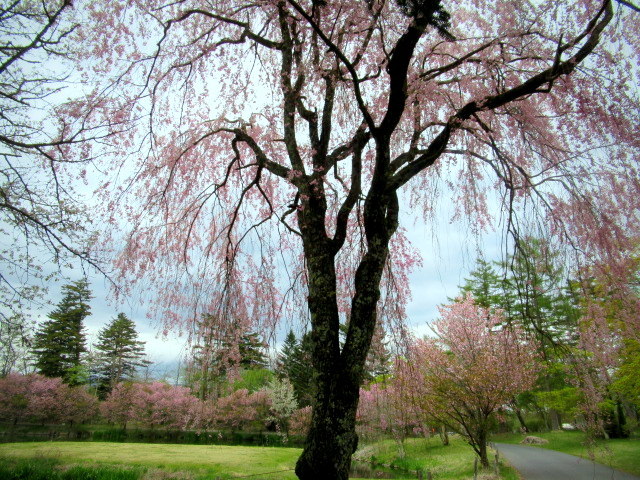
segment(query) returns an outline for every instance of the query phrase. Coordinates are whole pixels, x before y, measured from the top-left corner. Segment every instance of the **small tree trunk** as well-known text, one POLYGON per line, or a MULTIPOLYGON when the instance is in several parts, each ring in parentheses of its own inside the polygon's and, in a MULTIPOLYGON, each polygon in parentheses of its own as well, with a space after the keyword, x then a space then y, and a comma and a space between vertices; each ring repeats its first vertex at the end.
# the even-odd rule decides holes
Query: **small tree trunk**
POLYGON ((524 418, 522 414, 522 410, 518 407, 514 405, 516 404, 514 402, 513 407, 517 418, 520 424, 522 433, 529 433, 529 429, 525 422, 524 418))
POLYGON ((478 448, 480 460, 481 464, 483 468, 489 468, 489 462, 487 452, 487 431, 483 429, 478 432, 478 448))
POLYGON ((439 434, 441 441, 444 446, 448 446, 450 444, 449 439, 448 433, 444 424, 441 424, 439 432, 439 434))
POLYGON ((634 423, 638 423, 639 418, 638 417, 638 413, 634 406, 627 401, 623 400, 621 400, 625 415, 630 421, 634 423))

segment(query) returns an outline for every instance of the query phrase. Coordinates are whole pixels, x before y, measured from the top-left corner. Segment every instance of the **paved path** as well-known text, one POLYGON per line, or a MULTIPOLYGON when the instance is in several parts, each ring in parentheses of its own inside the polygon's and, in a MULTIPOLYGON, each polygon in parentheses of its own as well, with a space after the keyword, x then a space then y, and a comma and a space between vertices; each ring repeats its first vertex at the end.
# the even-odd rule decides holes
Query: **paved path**
POLYGON ((610 467, 571 455, 546 449, 520 445, 495 443, 494 446, 500 453, 521 475, 524 480, 640 480, 640 477, 616 470, 610 467))

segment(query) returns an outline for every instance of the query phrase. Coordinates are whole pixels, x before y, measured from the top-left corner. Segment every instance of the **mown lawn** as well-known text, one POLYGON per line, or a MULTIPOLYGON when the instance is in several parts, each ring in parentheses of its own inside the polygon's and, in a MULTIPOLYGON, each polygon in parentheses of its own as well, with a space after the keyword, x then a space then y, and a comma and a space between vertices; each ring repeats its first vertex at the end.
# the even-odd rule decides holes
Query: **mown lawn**
MULTIPOLYGON (((544 433, 537 433, 531 434, 546 439, 550 442, 539 447, 555 450, 593 460, 630 473, 640 475, 640 438, 602 440, 590 441, 583 432, 575 431, 556 431, 544 433)), ((524 435, 514 434, 494 436, 493 441, 505 443, 519 443, 524 439, 524 435)))
MULTIPOLYGON (((353 457, 361 461, 383 464, 412 471, 421 470, 425 472, 430 471, 435 479, 458 480, 467 480, 473 478, 475 454, 469 445, 458 435, 451 435, 449 446, 443 446, 438 436, 427 439, 420 438, 408 439, 404 442, 405 457, 401 457, 396 443, 392 440, 384 440, 363 446, 353 457)), ((501 463, 499 470, 502 479, 513 480, 519 479, 517 474, 511 467, 501 463)), ((482 472, 482 478, 495 478, 492 467, 490 471, 482 472)), ((491 456, 489 461, 493 462, 495 458, 491 456)))
POLYGON ((27 442, 23 443, 0 444, 0 458, 52 459, 63 464, 92 465, 122 465, 147 468, 148 472, 145 478, 167 478, 154 470, 172 474, 173 478, 198 479, 232 478, 241 476, 256 475, 255 479, 278 479, 287 480, 296 478, 293 472, 295 462, 300 453, 300 449, 290 448, 227 446, 218 446, 89 442, 27 442))
MULTIPOLYGON (((292 471, 301 449, 294 448, 155 444, 88 442, 26 442, 24 443, 0 444, 0 474, 4 465, 15 466, 17 461, 32 467, 40 465, 62 471, 60 479, 115 480, 173 480, 228 479, 250 476, 252 480, 292 480, 296 478, 292 471), (101 475, 84 475, 80 472, 83 468, 88 472, 101 471, 101 475), (78 469, 79 475, 66 477, 68 471, 78 469)), ((474 453, 461 439, 454 436, 450 446, 444 448, 437 438, 427 439, 408 439, 405 444, 406 456, 399 459, 395 442, 386 440, 366 445, 357 453, 357 458, 405 469, 431 471, 437 480, 468 480, 473 478, 474 453)), ((501 466, 502 479, 516 480, 517 476, 511 469, 501 466)), ((48 480, 46 473, 23 478, 48 480)), ((491 470, 480 477, 486 479, 494 478, 491 470)))

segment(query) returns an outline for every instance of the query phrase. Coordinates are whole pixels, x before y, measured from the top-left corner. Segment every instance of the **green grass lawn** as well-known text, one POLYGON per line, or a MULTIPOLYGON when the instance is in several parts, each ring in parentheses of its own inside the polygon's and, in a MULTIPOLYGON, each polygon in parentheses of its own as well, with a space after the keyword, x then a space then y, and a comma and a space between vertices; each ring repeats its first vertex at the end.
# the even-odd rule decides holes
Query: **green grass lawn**
MULTIPOLYGON (((368 445, 363 445, 354 458, 365 461, 389 465, 411 471, 422 470, 423 472, 430 471, 435 479, 458 480, 467 480, 473 478, 475 454, 469 445, 460 437, 452 434, 449 447, 441 444, 440 437, 407 439, 404 444, 405 452, 405 457, 400 459, 398 447, 393 440, 384 440, 368 445)), ((501 479, 515 480, 519 477, 511 467, 501 464, 500 469, 501 479)), ((483 473, 482 478, 494 478, 493 469, 483 473)), ((493 462, 493 451, 489 461, 493 462)))
MULTIPOLYGON (((640 438, 601 440, 589 442, 583 432, 554 431, 545 433, 537 433, 531 434, 546 439, 550 442, 539 447, 555 450, 593 460, 633 474, 640 475, 640 438)), ((511 434, 507 435, 495 435, 492 441, 506 443, 519 443, 525 435, 511 434)))
POLYGON ((300 449, 291 448, 227 446, 218 446, 85 442, 27 442, 23 443, 0 444, 0 458, 44 459, 53 459, 63 464, 92 465, 122 465, 147 468, 148 474, 146 478, 167 478, 166 473, 174 472, 173 478, 197 479, 201 478, 214 479, 218 477, 225 479, 241 476, 256 475, 255 479, 278 479, 287 480, 296 478, 292 470, 300 453, 300 449), (270 475, 266 472, 278 472, 270 475), (156 471, 166 472, 161 474, 156 471))
MULTIPOLYGON (((102 470, 102 475, 89 476, 55 477, 64 480, 68 478, 98 480, 136 479, 147 480, 170 480, 230 479, 236 477, 252 475, 252 480, 292 480, 296 478, 292 470, 301 450, 296 448, 156 444, 87 442, 26 442, 24 443, 0 444, 0 474, 2 465, 20 462, 32 465, 42 464, 49 468, 84 469, 102 470), (114 467, 119 470, 111 473, 107 470, 114 467), (128 477, 126 469, 132 470, 128 477)), ((395 443, 390 439, 363 446, 356 457, 370 461, 373 455, 376 462, 414 471, 418 469, 430 470, 437 480, 467 480, 473 478, 474 452, 460 438, 453 436, 449 447, 442 446, 438 438, 426 439, 410 439, 406 441, 406 457, 400 460, 395 443)), ((502 479, 516 480, 517 476, 510 468, 501 467, 502 479)), ((46 475, 25 477, 31 479, 48 479, 46 475)), ((485 479, 496 478, 486 471, 481 478, 485 479)))

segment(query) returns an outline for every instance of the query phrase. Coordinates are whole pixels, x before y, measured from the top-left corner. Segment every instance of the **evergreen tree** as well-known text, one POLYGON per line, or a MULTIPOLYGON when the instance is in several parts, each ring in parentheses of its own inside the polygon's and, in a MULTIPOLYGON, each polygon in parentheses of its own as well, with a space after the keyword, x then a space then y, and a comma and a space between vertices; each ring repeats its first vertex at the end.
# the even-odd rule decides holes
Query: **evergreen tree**
POLYGON ((542 345, 542 353, 545 358, 556 356, 556 349, 565 347, 574 343, 577 330, 578 309, 576 309, 574 295, 568 290, 570 285, 565 271, 558 265, 557 255, 544 240, 528 237, 522 241, 516 253, 508 258, 504 268, 509 268, 509 275, 505 285, 507 315, 511 321, 520 325, 542 345))
POLYGON ((108 325, 99 332, 98 341, 95 346, 97 352, 95 369, 98 385, 98 393, 104 397, 118 383, 124 380, 132 379, 138 367, 144 367, 150 363, 145 359, 144 342, 139 341, 134 322, 123 313, 119 313, 108 325))
POLYGON ((388 343, 385 337, 385 332, 381 325, 377 325, 372 340, 372 344, 368 354, 365 366, 365 382, 369 382, 376 381, 391 375, 392 369, 392 356, 387 346, 388 343))
MULTIPOLYGON (((248 332, 250 333, 245 333, 240 336, 238 347, 240 356, 240 367, 247 369, 265 369, 268 365, 267 359, 264 350, 266 347, 265 343, 259 338, 259 334, 255 332, 248 332)), ((224 345, 229 348, 231 345, 224 345)))
POLYGON ((299 407, 304 407, 312 405, 315 391, 314 380, 314 372, 311 357, 311 338, 309 334, 305 334, 299 342, 292 330, 287 335, 278 360, 277 370, 280 378, 288 378, 293 387, 295 397, 299 407))
POLYGON ((476 262, 476 267, 470 274, 470 278, 465 278, 465 282, 461 287, 462 297, 466 293, 471 293, 476 304, 486 309, 493 310, 497 308, 507 309, 507 296, 505 290, 505 280, 496 270, 493 263, 478 258, 476 262))
POLYGON ((277 359, 276 369, 279 377, 288 377, 295 351, 298 346, 298 341, 292 329, 290 330, 285 338, 283 345, 277 359))
POLYGON ((86 351, 86 338, 83 328, 83 322, 90 314, 90 307, 88 303, 91 298, 91 294, 86 279, 62 286, 63 298, 55 310, 48 315, 49 320, 45 321, 35 334, 33 354, 35 358, 35 365, 39 372, 48 377, 61 377, 67 383, 72 385, 82 383, 82 356, 86 351))

